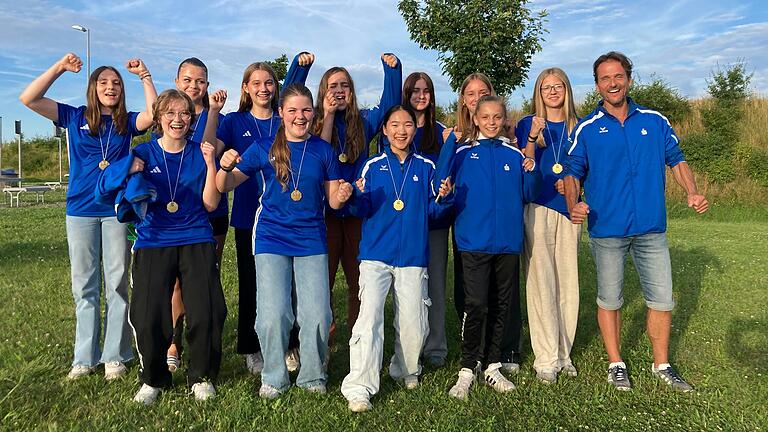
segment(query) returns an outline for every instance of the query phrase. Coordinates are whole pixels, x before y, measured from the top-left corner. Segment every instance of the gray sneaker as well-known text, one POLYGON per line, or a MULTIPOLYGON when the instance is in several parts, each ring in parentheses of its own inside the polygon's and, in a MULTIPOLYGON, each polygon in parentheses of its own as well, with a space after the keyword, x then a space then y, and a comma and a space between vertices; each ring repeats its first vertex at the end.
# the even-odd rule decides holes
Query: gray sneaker
POLYGON ((539 381, 547 385, 557 383, 557 373, 551 370, 547 371, 543 370, 544 371, 536 371, 536 375, 539 381))
POLYGON ((631 385, 629 380, 627 371, 626 367, 622 367, 620 364, 608 369, 608 376, 607 380, 618 390, 627 391, 631 389, 631 385))
POLYGON ((672 366, 668 366, 666 369, 660 370, 653 366, 652 367, 652 372, 675 390, 683 392, 690 392, 694 390, 693 386, 692 386, 684 380, 672 366))

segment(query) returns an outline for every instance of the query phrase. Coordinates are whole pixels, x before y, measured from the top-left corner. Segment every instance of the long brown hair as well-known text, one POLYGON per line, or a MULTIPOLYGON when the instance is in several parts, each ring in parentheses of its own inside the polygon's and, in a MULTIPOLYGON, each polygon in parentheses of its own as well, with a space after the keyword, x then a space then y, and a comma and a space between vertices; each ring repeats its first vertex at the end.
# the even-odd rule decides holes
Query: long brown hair
MULTIPOLYGON (((285 132, 285 123, 282 119, 277 134, 269 152, 269 158, 274 168, 276 178, 282 186, 283 191, 287 190, 291 167, 290 163, 291 155, 285 132)), ((284 107, 287 99, 293 97, 302 96, 310 99, 310 105, 312 105, 312 95, 309 89, 305 86, 298 83, 290 85, 284 89, 281 96, 279 106, 284 107)))
MULTIPOLYGON (((348 101, 344 119, 346 126, 345 146, 344 151, 350 163, 354 163, 362 153, 366 145, 362 118, 357 104, 354 83, 348 71, 342 67, 332 67, 325 72, 322 77, 319 85, 316 108, 315 134, 319 136, 323 128, 324 115, 323 102, 328 91, 328 81, 333 74, 340 72, 344 73, 349 82, 350 92, 350 96, 348 101)), ((334 124, 331 143, 335 147, 339 147, 340 143, 337 130, 334 124)))
POLYGON ((488 88, 490 96, 495 96, 496 94, 489 77, 482 73, 478 72, 466 77, 461 86, 457 103, 457 107, 456 116, 457 116, 455 129, 463 133, 472 128, 474 123, 471 120, 471 114, 468 107, 466 106, 464 98, 464 92, 471 81, 476 80, 482 81, 488 88))
POLYGON ((99 100, 97 90, 97 85, 100 74, 106 70, 111 70, 116 74, 120 82, 121 89, 119 98, 116 106, 111 108, 112 112, 111 114, 116 133, 121 135, 127 133, 128 129, 127 125, 128 117, 125 100, 125 86, 121 75, 113 66, 100 66, 91 73, 88 80, 86 95, 87 102, 85 116, 91 135, 96 137, 100 132, 101 126, 101 111, 103 106, 99 100))
MULTIPOLYGON (((179 65, 177 72, 177 80, 179 77, 180 71, 184 65, 189 65, 201 68, 205 71, 206 82, 208 79, 208 69, 206 65, 199 59, 195 57, 191 57, 182 61, 179 65)), ((202 96, 202 104, 205 110, 209 109, 209 94, 206 88, 206 92, 202 96)))
POLYGON ((440 146, 435 132, 436 118, 436 104, 433 80, 426 73, 422 72, 414 72, 407 77, 403 85, 403 89, 402 102, 415 111, 415 108, 409 103, 416 84, 418 80, 425 80, 430 95, 430 99, 428 107, 424 111, 424 126, 419 144, 421 153, 434 153, 439 152, 440 146))
POLYGON ((275 72, 269 64, 265 62, 255 62, 248 65, 244 71, 241 86, 241 91, 238 112, 247 112, 251 110, 253 103, 249 94, 243 89, 243 85, 247 85, 250 80, 251 74, 257 70, 267 71, 275 84, 274 91, 270 105, 273 111, 277 111, 280 91, 279 86, 280 85, 275 72))
MULTIPOLYGON (((562 110, 565 117, 566 129, 568 136, 578 121, 575 106, 572 95, 572 90, 570 82, 565 72, 562 69, 555 67, 544 69, 537 77, 534 88, 534 93, 532 102, 532 114, 542 118, 547 119, 546 105, 544 103, 544 96, 540 90, 543 82, 548 76, 553 75, 562 81, 565 86, 565 92, 562 110)), ((538 147, 547 147, 541 132, 537 140, 538 147)))
MULTIPOLYGON (((507 115, 507 108, 505 99, 499 96, 493 95, 486 95, 479 99, 473 116, 475 116, 482 106, 487 103, 496 103, 500 105, 504 114, 504 119, 501 124, 506 123, 507 115)), ((478 126, 473 122, 471 122, 471 126, 467 133, 462 136, 462 141, 466 141, 469 142, 477 140, 480 132, 478 126)))

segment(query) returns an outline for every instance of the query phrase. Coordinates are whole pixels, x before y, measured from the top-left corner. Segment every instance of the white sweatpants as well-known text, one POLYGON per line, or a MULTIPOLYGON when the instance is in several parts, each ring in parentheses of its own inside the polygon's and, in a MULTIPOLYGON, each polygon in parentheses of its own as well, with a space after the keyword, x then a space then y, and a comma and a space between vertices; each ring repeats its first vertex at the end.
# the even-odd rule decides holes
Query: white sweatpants
POLYGON ((534 369, 543 372, 556 372, 565 366, 571 364, 570 353, 575 335, 578 317, 579 299, 578 264, 578 247, 582 226, 572 224, 569 219, 556 211, 540 205, 531 203, 525 207, 525 246, 524 257, 526 280, 527 309, 532 348, 535 356, 534 369))
POLYGON ((361 302, 359 316, 353 328, 349 343, 350 351, 350 371, 343 381, 341 388, 342 394, 349 400, 363 398, 367 399, 377 393, 380 387, 380 375, 383 359, 384 323, 384 310, 386 298, 391 286, 394 286, 393 299, 395 336, 394 353, 390 361, 389 372, 393 379, 400 379, 409 375, 418 375, 421 371, 419 357, 429 331, 427 308, 431 303, 427 293, 427 269, 422 267, 393 267, 382 262, 363 260, 360 265, 360 284, 359 297, 361 302))

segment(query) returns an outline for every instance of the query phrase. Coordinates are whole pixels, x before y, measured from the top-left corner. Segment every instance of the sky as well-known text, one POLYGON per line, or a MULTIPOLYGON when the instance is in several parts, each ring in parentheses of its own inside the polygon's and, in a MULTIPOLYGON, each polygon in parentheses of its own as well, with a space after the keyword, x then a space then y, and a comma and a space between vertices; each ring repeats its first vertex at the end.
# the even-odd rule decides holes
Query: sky
MULTIPOLYGON (((91 30, 91 69, 106 64, 117 66, 124 76, 129 110, 143 110, 143 96, 138 77, 125 72, 125 61, 138 56, 147 63, 159 92, 172 87, 179 61, 195 55, 208 65, 211 89, 225 88, 230 96, 223 112, 236 110, 242 71, 250 62, 274 59, 285 53, 291 58, 300 51, 312 51, 317 57, 306 84, 315 94, 320 77, 327 68, 338 65, 347 67, 353 76, 361 105, 376 105, 382 89, 383 72, 379 58, 383 52, 393 52, 402 60, 404 77, 414 71, 426 71, 435 81, 437 103, 444 106, 457 99, 440 69, 436 52, 422 49, 410 39, 395 0, 336 1, 332 0, 273 1, 249 0, 188 0, 183 3, 163 0, 82 1, 0 0, 0 115, 2 119, 2 139, 6 142, 14 140, 14 120, 22 120, 24 137, 51 136, 53 124, 23 106, 17 99, 23 88, 65 54, 72 51, 86 60, 86 36, 70 27, 76 23, 91 30)), ((768 83, 768 9, 763 0, 743 1, 702 0, 698 1, 532 0, 527 7, 533 11, 548 10, 542 51, 534 55, 526 84, 507 98, 512 108, 531 96, 531 84, 542 69, 553 66, 564 68, 572 83, 577 101, 593 88, 591 64, 602 53, 616 49, 630 56, 635 66, 634 79, 647 82, 656 74, 688 97, 695 98, 706 95, 706 81, 713 71, 743 60, 752 74, 752 90, 765 96, 768 83)), ((46 96, 58 101, 80 106, 85 103, 86 68, 79 74, 65 73, 52 86, 46 96)))

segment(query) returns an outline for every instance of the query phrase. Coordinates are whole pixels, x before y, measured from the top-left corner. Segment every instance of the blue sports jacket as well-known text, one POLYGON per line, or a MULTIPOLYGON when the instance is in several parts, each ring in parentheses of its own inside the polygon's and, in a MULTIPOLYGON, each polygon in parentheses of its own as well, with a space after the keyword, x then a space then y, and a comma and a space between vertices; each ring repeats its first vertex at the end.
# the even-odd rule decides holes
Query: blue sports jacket
POLYGON ((522 164, 525 157, 520 150, 513 146, 507 138, 490 139, 482 137, 478 141, 464 143, 456 147, 455 137, 452 133, 444 146, 455 149, 453 160, 445 161, 455 187, 454 208, 456 216, 455 227, 457 246, 460 251, 493 254, 518 254, 522 252, 523 238, 523 208, 525 203, 533 201, 540 193, 541 175, 537 166, 530 172, 524 172, 522 164))
POLYGON ((363 219, 359 260, 377 260, 396 267, 428 267, 428 220, 439 218, 450 209, 450 195, 436 203, 435 199, 439 185, 433 184, 435 167, 432 161, 418 154, 411 152, 401 164, 388 145, 385 151, 367 160, 363 166, 359 177, 365 180, 364 189, 362 193, 355 187, 355 196, 350 205, 351 214, 363 219), (404 203, 404 209, 397 211, 393 205, 398 196, 404 203))
POLYGON ((585 201, 589 206, 588 225, 590 236, 599 238, 612 237, 627 237, 666 231, 665 183, 666 166, 673 167, 685 160, 679 145, 679 141, 666 117, 656 111, 644 108, 628 97, 628 115, 623 124, 605 110, 601 101, 593 112, 583 118, 575 128, 571 136, 565 173, 580 180, 584 187, 585 201))

